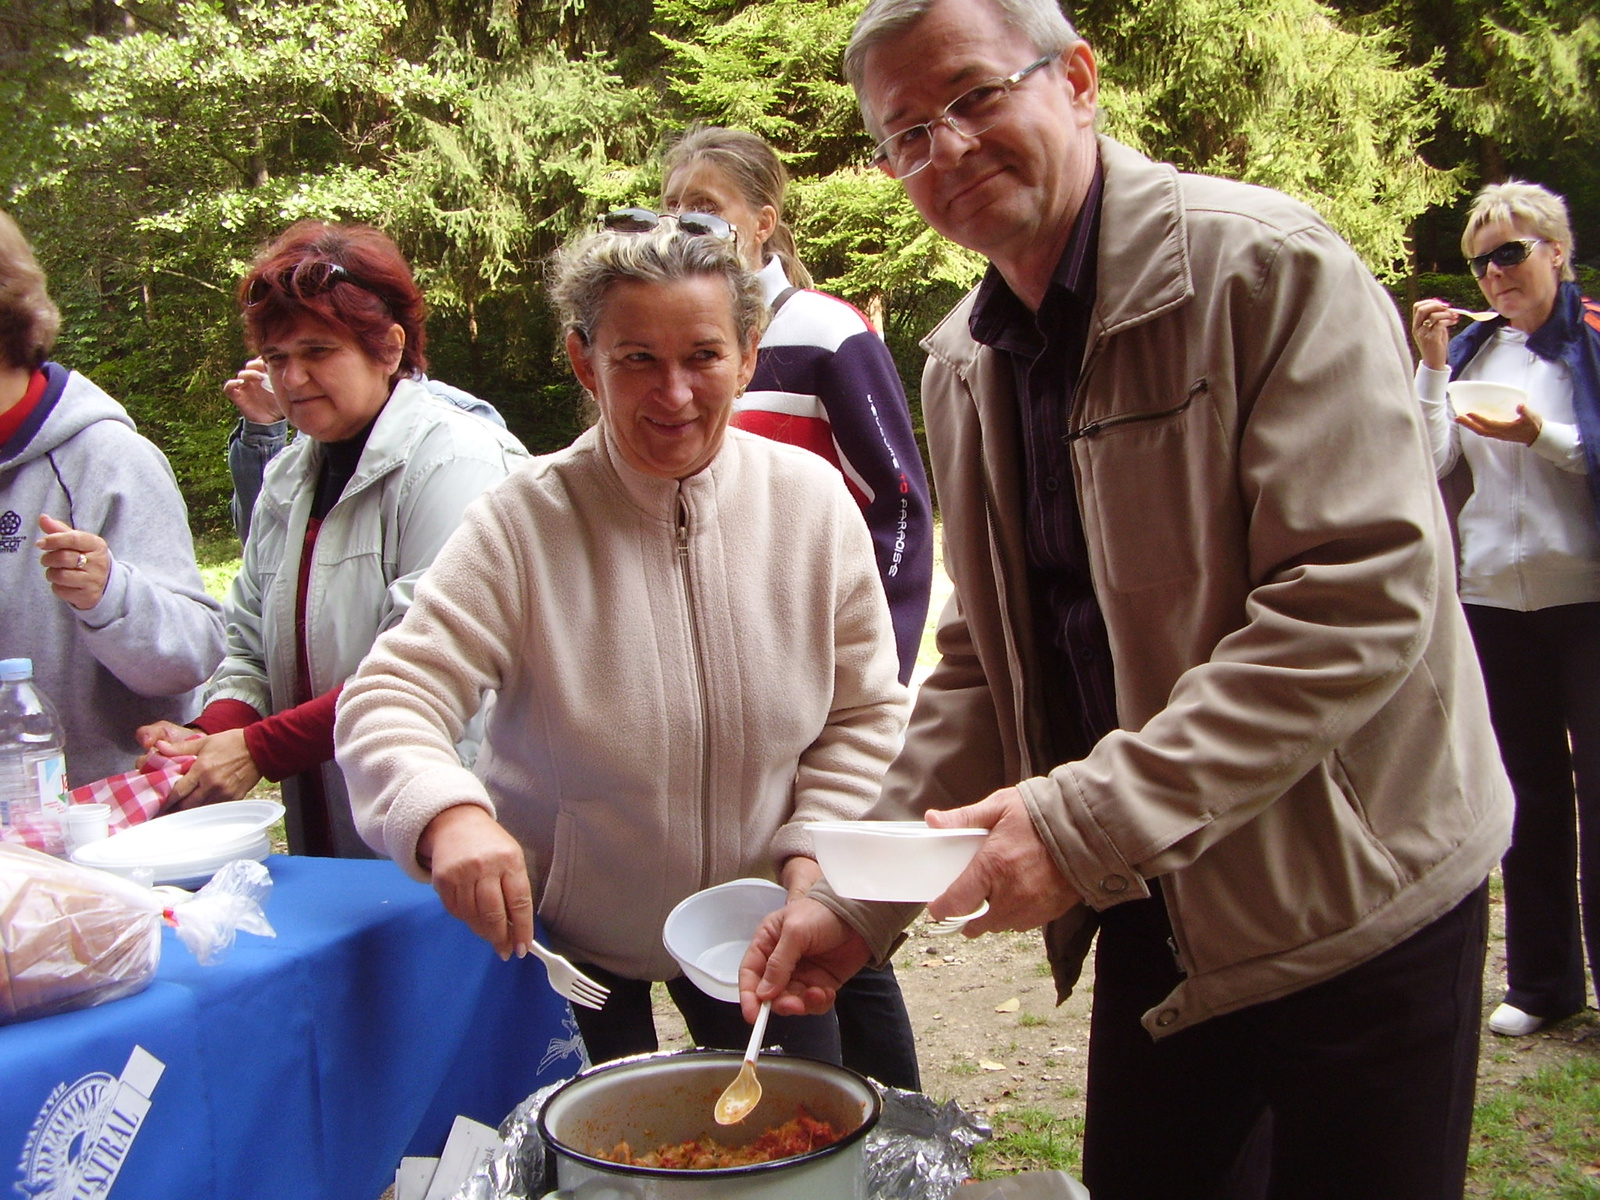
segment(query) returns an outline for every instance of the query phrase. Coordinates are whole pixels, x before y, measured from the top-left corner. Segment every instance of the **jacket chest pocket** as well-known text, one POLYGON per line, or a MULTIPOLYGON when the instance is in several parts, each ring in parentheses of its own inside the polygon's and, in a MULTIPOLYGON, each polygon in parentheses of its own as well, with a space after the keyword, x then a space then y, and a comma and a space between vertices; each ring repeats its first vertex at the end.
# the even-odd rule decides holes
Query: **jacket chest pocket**
POLYGON ((1216 522, 1236 501, 1217 415, 1206 381, 1201 378, 1167 404, 1093 421, 1071 434, 1083 486, 1085 534, 1105 565, 1105 582, 1115 591, 1127 594, 1179 583, 1198 575, 1216 522))

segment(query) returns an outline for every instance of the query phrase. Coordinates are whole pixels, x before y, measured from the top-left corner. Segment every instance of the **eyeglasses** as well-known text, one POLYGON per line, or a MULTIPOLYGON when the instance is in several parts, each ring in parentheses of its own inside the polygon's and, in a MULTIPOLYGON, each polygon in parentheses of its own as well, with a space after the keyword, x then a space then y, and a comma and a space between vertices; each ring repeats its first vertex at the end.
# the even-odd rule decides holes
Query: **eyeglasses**
POLYGON ((871 163, 885 168, 893 177, 903 180, 928 166, 932 158, 935 127, 943 123, 959 136, 973 138, 991 129, 1002 118, 1009 95, 1030 76, 1061 57, 1058 52, 1042 57, 1006 78, 988 80, 973 87, 950 102, 938 117, 892 134, 875 147, 871 163))
POLYGON ((681 231, 690 235, 705 236, 736 243, 737 231, 733 225, 718 215, 703 212, 657 213, 648 209, 631 207, 608 212, 598 219, 600 227, 613 232, 634 233, 648 232, 657 228, 664 221, 674 221, 681 231))
POLYGON ((1508 241, 1482 254, 1469 257, 1468 261, 1472 274, 1477 278, 1484 278, 1491 263, 1504 269, 1519 265, 1527 259, 1535 246, 1544 242, 1543 238, 1521 238, 1508 241))
POLYGON ((294 299, 303 300, 328 293, 340 283, 348 283, 384 300, 383 296, 339 264, 324 260, 305 260, 282 272, 272 279, 260 274, 251 281, 245 296, 245 307, 252 308, 266 301, 274 291, 282 292, 294 299))

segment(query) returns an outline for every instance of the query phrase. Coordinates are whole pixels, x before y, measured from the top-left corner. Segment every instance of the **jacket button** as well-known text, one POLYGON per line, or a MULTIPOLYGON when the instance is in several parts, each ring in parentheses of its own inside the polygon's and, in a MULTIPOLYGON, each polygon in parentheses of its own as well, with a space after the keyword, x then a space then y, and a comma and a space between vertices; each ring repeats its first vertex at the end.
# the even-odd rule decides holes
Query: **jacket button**
POLYGON ((1160 1011, 1156 1016, 1155 1023, 1160 1027, 1164 1028, 1170 1026, 1179 1018, 1180 1014, 1178 1009, 1168 1008, 1160 1011))
POLYGON ((1128 887, 1128 882, 1125 877, 1118 875, 1109 875, 1102 880, 1101 885, 1102 890, 1109 893, 1119 893, 1128 887))

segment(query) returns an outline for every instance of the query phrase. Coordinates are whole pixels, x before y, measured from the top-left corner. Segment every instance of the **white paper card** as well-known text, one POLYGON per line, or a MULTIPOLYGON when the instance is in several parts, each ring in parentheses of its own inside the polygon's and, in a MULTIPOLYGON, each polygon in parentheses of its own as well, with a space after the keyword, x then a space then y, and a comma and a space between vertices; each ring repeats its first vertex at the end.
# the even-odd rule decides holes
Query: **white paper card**
POLYGON ((502 1140, 496 1129, 459 1115, 455 1119, 437 1168, 424 1200, 447 1200, 480 1163, 488 1159, 500 1146, 502 1140))
POLYGON ((429 1157, 403 1157, 396 1171, 395 1180, 394 1200, 425 1200, 440 1159, 429 1157))

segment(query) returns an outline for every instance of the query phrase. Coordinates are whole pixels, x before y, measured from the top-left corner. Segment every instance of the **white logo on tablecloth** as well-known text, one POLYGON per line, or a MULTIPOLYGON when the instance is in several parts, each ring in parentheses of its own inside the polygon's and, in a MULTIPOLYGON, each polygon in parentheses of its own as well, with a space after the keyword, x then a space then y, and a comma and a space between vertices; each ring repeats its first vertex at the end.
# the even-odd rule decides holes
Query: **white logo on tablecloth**
POLYGON ((109 1194, 150 1107, 150 1097, 166 1066, 136 1044, 119 1079, 103 1072, 87 1074, 71 1084, 61 1083, 49 1095, 28 1136, 18 1168, 24 1178, 13 1185, 16 1192, 38 1200, 99 1200, 109 1194))
POLYGON ((579 1069, 587 1069, 590 1065, 587 1050, 578 1026, 569 1010, 563 1018, 563 1024, 568 1034, 567 1038, 552 1038, 548 1043, 546 1051, 537 1070, 541 1075, 554 1064, 575 1056, 579 1061, 579 1069))

